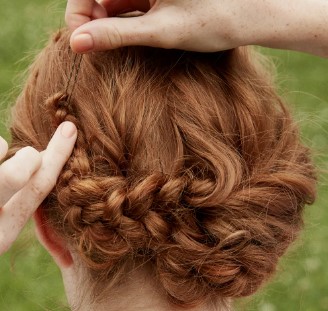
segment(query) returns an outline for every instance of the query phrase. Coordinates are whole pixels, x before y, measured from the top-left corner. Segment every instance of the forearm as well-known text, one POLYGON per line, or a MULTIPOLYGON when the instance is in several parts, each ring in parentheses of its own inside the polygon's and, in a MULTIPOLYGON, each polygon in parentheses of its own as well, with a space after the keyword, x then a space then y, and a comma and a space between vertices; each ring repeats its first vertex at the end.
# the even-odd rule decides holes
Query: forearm
POLYGON ((254 21, 253 28, 248 35, 248 39, 250 43, 267 47, 301 51, 310 53, 325 57, 328 57, 328 0, 322 0, 250 0, 250 2, 256 2, 259 7, 256 14, 248 17, 254 21))

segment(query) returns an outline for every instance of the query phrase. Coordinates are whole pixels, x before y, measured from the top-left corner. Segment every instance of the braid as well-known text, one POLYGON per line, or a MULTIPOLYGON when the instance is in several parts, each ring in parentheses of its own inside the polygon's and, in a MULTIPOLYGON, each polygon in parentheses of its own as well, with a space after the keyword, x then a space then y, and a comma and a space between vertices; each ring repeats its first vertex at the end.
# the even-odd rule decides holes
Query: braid
POLYGON ((298 131, 289 113, 271 84, 250 59, 246 49, 211 54, 185 53, 144 48, 126 48, 103 53, 85 55, 79 81, 70 99, 63 89, 67 72, 72 65, 68 44, 69 33, 62 37, 58 36, 33 67, 30 81, 17 105, 13 133, 13 139, 16 147, 28 142, 44 148, 55 128, 65 120, 74 122, 78 130, 78 138, 71 157, 62 171, 57 184, 42 207, 51 226, 67 241, 79 256, 97 284, 121 279, 131 268, 130 263, 151 263, 155 277, 173 303, 185 307, 201 304, 212 298, 240 297, 252 294, 274 273, 279 259, 302 228, 302 212, 305 204, 311 204, 315 197, 315 174, 309 150, 301 144, 298 131), (48 70, 42 70, 42 59, 45 64, 63 64, 48 70), (44 111, 34 103, 44 103, 44 111))

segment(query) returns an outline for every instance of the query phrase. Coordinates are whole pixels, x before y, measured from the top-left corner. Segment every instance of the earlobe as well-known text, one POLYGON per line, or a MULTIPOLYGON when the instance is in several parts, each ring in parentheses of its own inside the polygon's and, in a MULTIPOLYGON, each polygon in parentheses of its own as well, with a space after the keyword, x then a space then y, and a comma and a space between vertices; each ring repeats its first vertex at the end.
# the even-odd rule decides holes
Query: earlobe
POLYGON ((73 264, 73 260, 70 252, 67 246, 63 240, 55 232, 47 223, 45 216, 42 210, 42 208, 38 208, 34 215, 35 227, 36 235, 39 241, 45 248, 50 254, 53 258, 58 266, 62 269, 67 268, 73 264))

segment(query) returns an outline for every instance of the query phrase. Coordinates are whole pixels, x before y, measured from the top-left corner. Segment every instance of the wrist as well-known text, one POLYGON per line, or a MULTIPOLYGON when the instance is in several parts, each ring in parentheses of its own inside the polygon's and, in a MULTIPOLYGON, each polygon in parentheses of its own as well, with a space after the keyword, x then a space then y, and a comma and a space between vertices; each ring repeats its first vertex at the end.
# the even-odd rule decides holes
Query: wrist
POLYGON ((325 0, 289 0, 287 5, 285 0, 278 0, 254 1, 250 0, 248 4, 253 5, 254 9, 251 16, 246 17, 251 22, 247 33, 244 34, 245 44, 249 44, 260 45, 266 47, 284 49, 296 50, 315 54, 328 57, 328 25, 327 21, 328 11, 328 2, 325 0), (249 3, 257 1, 257 4, 249 3))

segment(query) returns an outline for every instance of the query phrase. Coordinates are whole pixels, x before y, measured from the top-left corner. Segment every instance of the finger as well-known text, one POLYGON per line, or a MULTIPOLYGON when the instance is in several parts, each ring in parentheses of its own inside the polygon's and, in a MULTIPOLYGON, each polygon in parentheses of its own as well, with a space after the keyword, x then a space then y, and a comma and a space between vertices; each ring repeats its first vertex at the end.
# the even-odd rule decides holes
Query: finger
POLYGON ((73 123, 69 122, 64 122, 57 130, 44 153, 42 155, 42 164, 39 170, 33 176, 28 183, 22 190, 15 194, 3 208, 0 218, 0 254, 8 249, 16 239, 18 235, 25 225, 28 220, 33 214, 53 188, 62 169, 72 152, 77 136, 77 130, 73 123))
POLYGON ((17 152, 12 158, 4 162, 0 167, 0 208, 17 192, 23 188, 28 182, 33 174, 40 168, 42 161, 40 153, 31 147, 25 147, 17 152))
POLYGON ((102 5, 97 2, 94 2, 91 18, 92 20, 97 19, 105 18, 108 17, 108 14, 106 10, 102 5))
POLYGON ((84 53, 92 51, 102 51, 130 45, 141 45, 157 47, 169 48, 173 46, 172 38, 176 38, 172 34, 172 32, 166 33, 164 30, 161 34, 159 31, 161 27, 156 14, 147 14, 142 16, 129 18, 108 18, 95 20, 83 25, 74 31, 71 37, 71 46, 74 52, 79 53, 84 53))
POLYGON ((147 12, 150 8, 150 4, 149 0, 104 0, 100 1, 101 5, 106 9, 108 16, 116 16, 120 14, 135 11, 147 12))
POLYGON ((6 141, 0 136, 0 161, 6 156, 8 149, 8 145, 6 141))
POLYGON ((107 17, 107 13, 105 9, 98 3, 94 0, 68 0, 66 9, 65 18, 66 23, 71 30, 73 30, 82 25, 90 21, 95 18, 103 18, 107 17))

